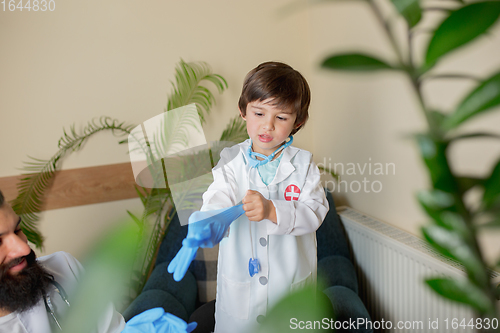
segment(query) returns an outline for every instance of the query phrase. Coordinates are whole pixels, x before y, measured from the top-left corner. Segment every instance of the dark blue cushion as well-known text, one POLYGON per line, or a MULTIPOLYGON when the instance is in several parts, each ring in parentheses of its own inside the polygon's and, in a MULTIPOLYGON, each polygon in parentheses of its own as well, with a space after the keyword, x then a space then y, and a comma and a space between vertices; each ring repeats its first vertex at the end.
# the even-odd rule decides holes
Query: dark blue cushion
POLYGON ((165 236, 160 246, 157 256, 156 260, 155 265, 158 265, 164 262, 170 262, 175 256, 182 246, 183 239, 187 236, 188 226, 181 226, 177 213, 176 215, 175 213, 165 233, 165 236))
POLYGON ((155 267, 142 292, 153 289, 158 289, 166 291, 173 296, 183 305, 189 317, 194 311, 198 292, 196 279, 194 277, 191 272, 187 271, 186 274, 182 280, 178 282, 173 279, 173 274, 167 273, 167 267, 170 262, 163 262, 155 267))
POLYGON ((152 308, 159 307, 163 307, 165 311, 170 313, 186 321, 187 321, 189 317, 184 307, 174 296, 163 290, 151 289, 152 290, 143 291, 129 306, 123 313, 126 322, 136 315, 152 308))
POLYGON ((358 284, 355 270, 353 265, 350 260, 342 256, 336 255, 326 257, 318 261, 318 281, 323 285, 325 289, 331 286, 336 286, 338 285, 346 287, 358 294, 358 284))
POLYGON ((345 232, 335 208, 335 204, 332 196, 330 192, 326 190, 326 194, 329 205, 329 210, 322 224, 316 233, 317 240, 318 256, 318 260, 333 255, 340 255, 350 260, 350 252, 345 232))
MULTIPOLYGON (((361 300, 356 293, 355 293, 350 289, 343 286, 332 286, 323 291, 325 295, 329 298, 332 304, 335 317, 335 321, 346 322, 352 321, 357 322, 358 318, 363 318, 365 323, 372 320, 361 300)), ((339 329, 335 332, 347 332, 352 333, 356 332, 367 333, 373 333, 373 329, 367 329, 365 325, 361 325, 355 329, 339 329)))

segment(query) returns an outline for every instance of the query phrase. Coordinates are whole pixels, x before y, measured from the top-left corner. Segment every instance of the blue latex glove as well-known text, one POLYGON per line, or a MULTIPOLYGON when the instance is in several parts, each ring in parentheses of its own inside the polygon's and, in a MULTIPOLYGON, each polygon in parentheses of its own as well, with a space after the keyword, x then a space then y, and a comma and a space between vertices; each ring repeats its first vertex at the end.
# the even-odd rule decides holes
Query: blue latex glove
POLYGON ((167 269, 169 273, 174 273, 173 277, 175 281, 180 281, 184 276, 189 266, 194 259, 197 251, 199 247, 212 247, 221 241, 232 222, 246 212, 243 209, 243 205, 238 205, 228 208, 201 212, 199 211, 193 213, 189 218, 188 232, 187 237, 183 240, 181 249, 170 263, 167 269))
POLYGON ((165 313, 164 309, 160 307, 147 310, 135 316, 127 322, 125 328, 121 333, 188 333, 192 331, 196 328, 197 324, 198 323, 194 322, 188 324, 183 320, 170 313, 165 313))
POLYGON ((241 205, 216 210, 206 211, 197 211, 191 214, 189 218, 188 234, 182 244, 191 247, 213 247, 221 241, 232 222, 245 213, 242 203, 241 205))
POLYGON ((178 282, 183 278, 189 267, 191 263, 194 259, 197 251, 199 247, 190 247, 185 245, 186 238, 182 241, 183 245, 179 251, 169 264, 166 270, 170 273, 173 273, 173 279, 178 282))

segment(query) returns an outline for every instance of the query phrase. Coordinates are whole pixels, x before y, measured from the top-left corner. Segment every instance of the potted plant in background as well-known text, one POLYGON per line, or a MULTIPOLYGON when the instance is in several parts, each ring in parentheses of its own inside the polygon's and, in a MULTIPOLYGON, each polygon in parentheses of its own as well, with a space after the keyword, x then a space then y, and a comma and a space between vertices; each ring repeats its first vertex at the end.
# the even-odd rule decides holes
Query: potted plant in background
MULTIPOLYGON (((473 76, 459 73, 437 74, 434 65, 446 60, 446 56, 488 31, 500 17, 500 1, 466 2, 461 0, 433 2, 431 9, 425 2, 416 0, 392 0, 388 2, 394 6, 401 20, 406 22, 407 43, 400 46, 395 36, 395 29, 383 14, 380 2, 372 0, 362 0, 370 7, 388 38, 397 58, 396 63, 390 63, 376 56, 362 52, 352 52, 333 54, 324 59, 321 65, 324 69, 356 72, 397 71, 408 78, 427 122, 428 130, 414 136, 431 180, 432 189, 420 191, 417 195, 418 200, 430 219, 430 223, 422 228, 425 239, 439 252, 463 265, 468 278, 459 280, 440 277, 427 279, 426 283, 437 293, 451 300, 467 304, 482 318, 491 319, 497 316, 497 301, 500 289, 493 285, 488 272, 489 268, 481 252, 477 235, 481 228, 500 228, 500 160, 485 178, 458 175, 454 172, 447 154, 450 146, 459 141, 481 138, 500 139, 500 134, 483 132, 458 134, 457 129, 475 116, 497 109, 500 103, 500 71, 495 72, 483 79, 477 79, 473 76), (466 94, 455 109, 447 112, 430 108, 421 86, 435 78, 455 80, 477 80, 475 88, 466 94), (419 23, 424 15, 430 10, 442 12, 444 17, 433 31, 425 31, 432 36, 424 49, 425 55, 422 64, 415 61, 414 35, 419 31, 419 23), (467 206, 463 197, 473 188, 480 188, 483 192, 480 204, 476 207, 467 206)), ((500 260, 495 265, 500 268, 500 260)))
MULTIPOLYGON (((108 117, 103 116, 97 120, 92 120, 79 132, 73 124, 68 132, 63 129, 63 134, 58 143, 58 150, 51 159, 46 160, 31 157, 30 161, 25 163, 23 170, 26 171, 18 185, 19 194, 12 203, 13 208, 22 218, 21 228, 31 242, 38 248, 43 248, 43 237, 37 228, 43 203, 44 194, 62 163, 65 157, 74 152, 81 150, 89 139, 99 132, 108 132, 121 137, 129 135, 136 126, 108 117)), ((154 263, 156 250, 162 239, 175 212, 170 189, 167 184, 167 188, 145 188, 136 186, 137 193, 144 206, 142 216, 138 217, 128 212, 133 219, 140 226, 141 233, 149 239, 143 243, 139 242, 144 248, 138 249, 141 254, 137 257, 135 265, 139 270, 135 272, 131 292, 132 297, 140 292, 154 263)), ((205 82, 212 83, 221 94, 227 87, 227 83, 223 77, 213 73, 209 65, 203 62, 187 63, 181 60, 176 68, 172 91, 168 96, 167 111, 191 104, 196 104, 201 124, 205 123, 205 118, 210 112, 216 100, 211 90, 204 86, 205 82)), ((240 117, 235 117, 230 121, 221 135, 220 141, 237 143, 243 141, 247 138, 246 127, 240 117)), ((165 123, 164 132, 157 138, 165 139, 175 135, 165 130, 169 127, 165 123)), ((180 125, 189 130, 190 123, 188 121, 180 125)), ((120 144, 127 143, 126 139, 119 141, 120 144)), ((190 167, 196 167, 196 163, 192 163, 190 167)))

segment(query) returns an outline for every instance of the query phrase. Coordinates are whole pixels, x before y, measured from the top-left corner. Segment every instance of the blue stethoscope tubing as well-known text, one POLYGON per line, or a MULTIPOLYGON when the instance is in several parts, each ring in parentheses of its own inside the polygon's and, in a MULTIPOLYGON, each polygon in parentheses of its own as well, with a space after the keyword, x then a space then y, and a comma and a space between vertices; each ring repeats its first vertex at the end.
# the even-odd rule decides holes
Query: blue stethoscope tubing
MULTIPOLYGON (((268 156, 258 153, 252 151, 252 141, 250 141, 250 145, 247 151, 247 158, 250 168, 248 175, 248 184, 247 188, 250 189, 250 173, 258 167, 268 163, 273 160, 276 155, 277 154, 292 144, 293 140, 293 136, 291 134, 285 141, 285 143, 278 148, 271 154, 268 156), (258 160, 257 157, 262 158, 262 160, 258 160)), ((261 267, 258 258, 255 258, 254 251, 254 246, 252 234, 252 224, 249 220, 249 231, 250 237, 251 251, 252 255, 249 261, 248 267, 250 276, 252 277, 260 271, 261 267)))

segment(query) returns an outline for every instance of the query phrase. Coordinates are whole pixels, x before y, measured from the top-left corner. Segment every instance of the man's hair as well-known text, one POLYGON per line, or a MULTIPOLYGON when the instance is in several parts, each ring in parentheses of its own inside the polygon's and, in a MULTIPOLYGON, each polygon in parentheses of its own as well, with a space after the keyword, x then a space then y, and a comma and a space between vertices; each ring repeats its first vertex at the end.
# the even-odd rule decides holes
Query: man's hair
POLYGON ((5 199, 2 192, 1 191, 0 189, 0 207, 3 206, 3 205, 5 201, 5 199))
POLYGON ((249 72, 245 78, 242 91, 238 105, 244 117, 246 113, 247 104, 254 101, 264 101, 271 98, 271 105, 281 109, 290 109, 296 114, 296 118, 294 126, 301 125, 291 131, 291 135, 295 134, 306 122, 308 118, 308 110, 310 102, 310 90, 307 82, 303 76, 297 71, 288 65, 278 62, 266 62, 261 64, 249 72))

